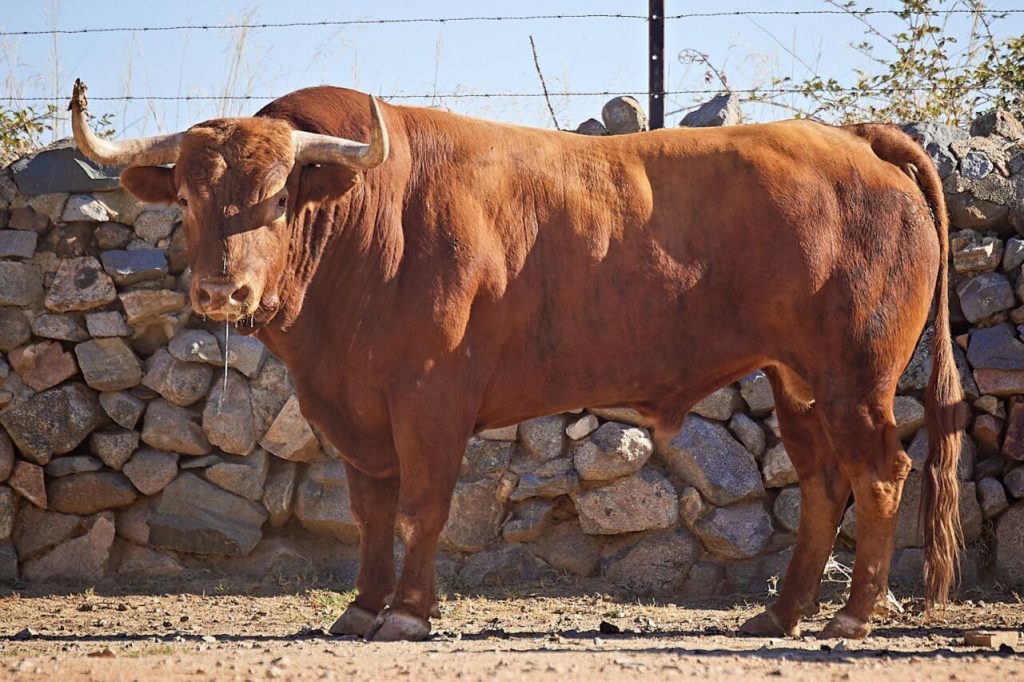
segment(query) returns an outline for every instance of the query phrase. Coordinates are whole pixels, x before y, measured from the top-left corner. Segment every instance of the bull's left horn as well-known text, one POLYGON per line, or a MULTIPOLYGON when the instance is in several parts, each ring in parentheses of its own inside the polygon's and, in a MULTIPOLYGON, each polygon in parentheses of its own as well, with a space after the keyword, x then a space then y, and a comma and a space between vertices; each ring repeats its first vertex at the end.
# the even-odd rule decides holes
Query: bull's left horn
POLYGON ((95 135, 88 124, 86 113, 87 108, 86 87, 81 81, 76 79, 70 106, 73 134, 76 144, 85 156, 100 164, 115 166, 141 166, 174 163, 178 157, 182 134, 178 133, 118 141, 104 140, 95 135))
POLYGON ((372 121, 370 142, 366 144, 342 138, 293 130, 292 135, 296 164, 321 164, 340 165, 356 170, 368 170, 380 165, 387 159, 390 149, 389 136, 378 105, 374 97, 370 96, 371 117, 372 121))

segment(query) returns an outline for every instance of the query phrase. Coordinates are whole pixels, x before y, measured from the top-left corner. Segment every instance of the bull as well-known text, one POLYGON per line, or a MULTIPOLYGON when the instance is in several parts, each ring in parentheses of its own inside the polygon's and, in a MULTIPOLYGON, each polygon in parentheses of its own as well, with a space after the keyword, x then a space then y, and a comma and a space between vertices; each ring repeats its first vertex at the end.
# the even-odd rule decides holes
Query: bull
POLYGON ((176 134, 121 141, 98 139, 87 126, 85 87, 77 82, 70 105, 75 140, 85 155, 102 164, 124 166, 121 184, 142 201, 180 205, 191 273, 190 302, 197 313, 255 335, 289 368, 303 415, 320 429, 343 456, 361 539, 357 595, 330 631, 380 640, 425 639, 435 602, 435 555, 468 438, 476 432, 582 406, 631 406, 650 420, 657 443, 671 438, 700 397, 760 367, 769 375, 785 447, 798 473, 802 503, 796 547, 777 599, 741 629, 762 636, 796 635, 802 615, 812 606, 850 492, 858 509, 856 558, 849 598, 819 636, 863 638, 887 585, 897 508, 911 464, 897 434, 893 411, 895 387, 935 303, 933 363, 925 398, 929 443, 921 500, 927 604, 946 603, 958 554, 958 404, 963 400, 950 342, 947 281, 947 217, 939 179, 923 150, 895 128, 870 124, 843 128, 802 121, 699 130, 676 129, 600 139, 484 121, 435 110, 390 105, 349 89, 315 86, 274 100, 252 117, 209 120, 176 134), (399 576, 392 556, 396 526, 406 546, 399 576))

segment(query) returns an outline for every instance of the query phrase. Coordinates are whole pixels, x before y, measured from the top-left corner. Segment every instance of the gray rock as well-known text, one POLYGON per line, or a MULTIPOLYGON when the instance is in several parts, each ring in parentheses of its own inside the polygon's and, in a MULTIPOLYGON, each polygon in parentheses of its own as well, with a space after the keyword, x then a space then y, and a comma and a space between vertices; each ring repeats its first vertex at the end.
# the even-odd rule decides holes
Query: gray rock
POLYGON ((927 154, 928 154, 936 168, 941 179, 945 179, 954 173, 957 167, 958 161, 948 148, 944 148, 935 143, 930 143, 924 147, 927 154))
POLYGON ((190 362, 204 362, 219 366, 223 366, 223 356, 216 338, 211 334, 203 330, 189 329, 183 331, 171 340, 168 349, 171 355, 178 360, 190 362))
POLYGON ((315 534, 332 537, 346 543, 358 542, 359 530, 350 508, 350 497, 347 478, 344 468, 339 466, 330 467, 324 463, 311 465, 300 483, 296 492, 294 507, 294 515, 306 529, 315 534), (319 475, 321 471, 333 471, 331 480, 326 479, 319 475))
POLYGON ((744 377, 739 381, 740 393, 747 405, 750 413, 754 416, 759 417, 766 415, 774 409, 774 396, 770 382, 766 374, 762 371, 758 370, 744 377))
MULTIPOLYGON (((973 194, 965 192, 957 193, 947 193, 946 198, 951 224, 955 227, 963 229, 986 230, 1004 226, 1009 214, 1009 207, 977 198, 973 194)), ((959 174, 955 173, 949 177, 954 178, 959 174)))
POLYGON ((702 552, 700 542, 686 529, 679 528, 659 533, 646 535, 636 543, 605 561, 601 572, 603 577, 613 583, 642 594, 660 594, 674 591, 685 579, 702 552))
POLYGON ((553 498, 573 493, 578 490, 580 486, 579 477, 575 471, 567 470, 544 476, 533 473, 522 474, 519 478, 515 489, 509 498, 515 502, 533 498, 553 498))
POLYGON ((86 315, 86 324, 89 334, 94 337, 104 338, 115 337, 126 337, 130 335, 131 331, 122 315, 119 311, 105 311, 103 312, 90 313, 86 315))
POLYGON ((164 252, 158 249, 137 249, 135 250, 112 250, 104 251, 100 257, 104 271, 109 275, 118 286, 125 286, 141 282, 162 279, 168 272, 167 258, 164 252))
POLYGON ((14 529, 15 509, 16 498, 13 490, 6 486, 0 486, 0 543, 6 543, 10 541, 14 529))
POLYGON ((78 473, 97 471, 103 468, 103 462, 95 457, 84 455, 76 455, 74 456, 66 456, 53 459, 45 468, 46 476, 50 478, 58 478, 78 473))
POLYGON ((206 395, 210 388, 213 377, 213 368, 206 363, 185 362, 175 359, 166 349, 160 348, 146 363, 146 373, 142 380, 143 384, 160 394, 165 400, 179 406, 186 407, 195 403, 206 395))
POLYGON ((763 457, 762 466, 765 488, 778 488, 796 483, 798 479, 797 473, 782 442, 780 442, 768 450, 763 457))
POLYGON ((150 519, 150 542, 153 546, 196 554, 246 555, 255 548, 262 536, 261 528, 268 515, 261 505, 223 490, 191 473, 182 473, 164 489, 150 519))
POLYGON ((518 440, 518 425, 514 424, 509 426, 482 430, 477 435, 482 439, 490 441, 499 441, 514 442, 518 440))
MULTIPOLYGON (((927 429, 921 428, 917 433, 906 451, 911 460, 913 471, 922 471, 927 458, 929 443, 927 429)), ((976 449, 972 439, 961 431, 961 459, 958 468, 958 477, 962 480, 970 479, 977 456, 976 449)))
POLYGON ((12 229, 37 232, 38 233, 44 232, 50 225, 50 220, 44 213, 38 212, 29 206, 25 206, 11 209, 9 213, 8 226, 12 229))
POLYGON ((751 501, 717 508, 704 515, 694 526, 694 530, 707 549, 717 557, 724 559, 745 559, 758 555, 769 541, 772 531, 772 522, 760 501, 751 501))
POLYGON ((180 221, 180 214, 177 209, 150 209, 142 212, 136 219, 134 225, 136 234, 150 244, 154 244, 170 236, 175 224, 180 221))
POLYGON ((298 475, 297 467, 295 463, 272 458, 268 474, 264 486, 262 498, 263 505, 268 511, 270 524, 274 527, 280 527, 286 524, 292 515, 295 492, 298 475))
POLYGON ((131 394, 123 391, 103 392, 99 394, 99 403, 110 418, 120 426, 126 429, 133 429, 145 408, 144 402, 131 394))
POLYGON ((960 301, 962 311, 969 322, 977 322, 988 317, 994 313, 1014 307, 1015 303, 1013 292, 1006 277, 998 273, 984 273, 956 284, 956 292, 960 301))
POLYGON ((647 116, 643 108, 635 98, 628 96, 618 96, 608 101, 602 108, 602 119, 605 127, 610 134, 615 135, 640 132, 648 129, 648 123, 647 116))
POLYGON ((488 476, 492 477, 499 476, 508 469, 515 446, 513 442, 494 440, 487 440, 477 436, 470 438, 464 455, 460 474, 464 477, 488 476))
POLYGON ((256 435, 265 434, 280 411, 295 391, 289 374, 283 363, 272 355, 268 355, 266 362, 257 377, 251 381, 251 399, 253 410, 256 435))
POLYGON ((724 564, 726 578, 723 590, 733 594, 766 595, 780 584, 792 557, 793 549, 788 548, 779 552, 741 560, 734 560, 724 564))
POLYGON ((86 437, 102 423, 103 415, 94 393, 80 384, 69 383, 38 394, 21 404, 0 413, 0 422, 24 456, 41 465, 46 465, 53 456, 69 452, 79 445, 86 437))
POLYGON ((105 338, 88 341, 75 346, 75 352, 79 366, 87 384, 94 389, 101 391, 116 391, 138 386, 142 378, 142 369, 138 359, 129 346, 121 338, 105 338))
POLYGON ((580 124, 575 131, 580 134, 595 136, 606 136, 610 134, 609 132, 602 122, 594 118, 590 118, 580 124))
POLYGON ((247 456, 256 445, 256 437, 249 382, 234 370, 228 370, 226 381, 219 379, 215 381, 203 412, 203 428, 211 444, 228 453, 247 456))
POLYGON ((633 474, 647 462, 654 450, 654 445, 649 433, 644 429, 628 426, 614 422, 606 422, 575 449, 574 462, 581 479, 585 481, 603 481, 633 474))
POLYGON ((118 536, 139 544, 145 545, 149 543, 150 528, 149 523, 152 512, 152 503, 147 497, 128 508, 116 512, 116 532, 118 536))
POLYGON ((139 326, 159 318, 166 313, 171 313, 179 311, 186 305, 186 297, 180 292, 169 290, 160 290, 140 289, 120 294, 120 299, 124 308, 128 325, 139 326))
POLYGON ((992 519, 997 517, 1007 509, 1009 505, 1004 487, 996 478, 990 477, 986 477, 977 482, 976 487, 980 506, 983 516, 988 519, 992 519))
POLYGON ((1006 243, 1003 254, 1002 267, 1003 271, 1008 273, 1013 271, 1024 263, 1024 239, 1017 237, 1011 237, 1006 243))
POLYGON ((1007 584, 1018 584, 1024 581, 1024 533, 1019 532, 1024 526, 1024 501, 1018 501, 999 517, 996 523, 995 561, 994 567, 997 578, 1007 584))
POLYGON ((113 282, 103 270, 98 260, 90 256, 68 258, 61 261, 45 299, 46 308, 56 312, 83 311, 92 309, 114 302, 117 297, 113 282))
POLYGON ((535 553, 553 567, 581 577, 587 577, 595 572, 599 564, 601 556, 601 545, 597 540, 583 532, 578 521, 574 519, 559 524, 545 531, 539 538, 535 546, 535 553))
POLYGON ((32 332, 37 336, 57 340, 75 342, 89 341, 90 336, 79 313, 57 314, 48 313, 37 316, 32 323, 32 332))
POLYGON ((35 254, 38 236, 35 232, 19 230, 14 230, 2 229, 0 232, 0 258, 18 258, 28 260, 32 259, 35 254))
POLYGON ((32 505, 22 505, 18 511, 14 528, 14 543, 20 558, 26 560, 36 556, 64 542, 74 536, 82 534, 86 526, 86 519, 76 515, 68 515, 40 509, 32 505))
POLYGON ((776 498, 773 508, 774 515, 782 527, 791 532, 798 531, 801 503, 801 496, 799 488, 794 486, 785 488, 781 490, 776 498))
POLYGON ((95 516, 87 522, 85 534, 65 542, 39 557, 27 560, 21 565, 21 572, 24 579, 31 582, 95 582, 103 577, 115 534, 114 519, 108 514, 95 516))
POLYGON ((566 436, 565 431, 568 419, 563 415, 553 415, 533 419, 519 424, 519 438, 521 445, 517 450, 513 460, 512 467, 515 472, 520 474, 529 472, 546 462, 560 457, 566 444, 566 436))
POLYGON ((1024 344, 1016 336, 1011 325, 1003 323, 990 327, 971 330, 967 355, 968 362, 976 369, 993 369, 1016 370, 1024 367, 1024 344))
POLYGON ((97 248, 103 251, 121 249, 128 244, 132 236, 131 229, 125 225, 113 222, 106 222, 97 227, 93 232, 94 238, 97 248))
POLYGON ((506 520, 502 527, 502 536, 508 542, 523 542, 537 539, 553 522, 557 505, 556 500, 537 498, 525 500, 515 504, 511 517, 506 520))
POLYGON ((0 544, 0 584, 8 584, 12 585, 18 581, 18 557, 15 548, 10 544, 0 544))
POLYGON ((28 319, 19 308, 0 308, 0 351, 8 352, 27 342, 31 337, 31 327, 28 319))
POLYGON ((898 435, 903 441, 914 435, 925 423, 925 415, 924 406, 916 399, 910 396, 896 396, 894 403, 894 413, 898 435))
POLYGON ((257 449, 247 456, 225 456, 225 460, 210 467, 206 470, 206 478, 215 484, 224 489, 251 500, 258 501, 263 497, 264 485, 269 471, 270 457, 267 452, 261 449, 257 449))
POLYGON ((960 171, 963 177, 972 180, 980 180, 993 171, 994 166, 990 158, 983 151, 977 150, 972 150, 963 157, 960 162, 960 171))
POLYGON ((53 510, 68 514, 90 515, 100 511, 128 507, 137 500, 137 493, 127 478, 118 472, 108 471, 99 471, 74 474, 47 482, 47 494, 50 506, 53 510))
POLYGON ((320 456, 320 447, 315 435, 308 423, 302 416, 297 398, 293 395, 287 401, 260 442, 260 446, 279 457, 291 461, 308 462, 313 461, 320 456))
POLYGON ((123 550, 117 570, 118 574, 122 574, 130 576, 140 576, 149 578, 178 576, 186 570, 176 558, 169 553, 160 552, 151 548, 128 544, 123 550))
POLYGON ((693 486, 688 486, 680 493, 678 502, 680 513, 680 518, 688 527, 692 527, 700 517, 707 511, 708 507, 704 502, 699 492, 693 486))
POLYGON ((155 449, 189 455, 204 455, 209 453, 212 448, 195 414, 188 409, 157 399, 150 403, 146 411, 141 437, 142 441, 155 449))
MULTIPOLYGON (((905 483, 898 512, 895 533, 895 544, 896 548, 909 547, 921 547, 923 543, 923 532, 918 523, 918 512, 921 496, 921 474, 913 470, 905 483)), ((980 534, 983 518, 983 514, 978 503, 974 482, 960 482, 960 520, 966 542, 970 542, 980 534)))
POLYGON ((1012 497, 1016 499, 1024 498, 1024 465, 1016 467, 1005 474, 1003 479, 1003 483, 1012 497))
POLYGON ((521 545, 509 545, 494 551, 475 554, 466 561, 459 575, 460 582, 470 588, 495 587, 513 584, 528 584, 537 582, 544 574, 544 564, 521 545))
POLYGON ((167 486, 177 475, 178 454, 160 451, 147 448, 143 448, 136 452, 123 466, 122 471, 139 492, 149 496, 157 494, 167 486))
POLYGON ((680 586, 680 592, 684 595, 690 597, 707 597, 715 595, 724 578, 724 571, 722 565, 716 562, 703 560, 695 563, 692 567, 686 579, 680 586))
POLYGON ((717 506, 724 506, 735 502, 764 495, 760 472, 751 453, 736 441, 722 425, 689 415, 681 432, 659 454, 671 471, 688 484, 697 488, 706 500, 717 506))
MULTIPOLYGON (((899 393, 925 390, 933 365, 930 351, 934 334, 934 325, 928 324, 922 333, 910 362, 899 379, 897 389, 899 393)), ((959 346, 954 344, 953 351, 964 392, 969 399, 975 399, 980 395, 979 388, 972 375, 965 356, 959 346)), ((986 393, 990 391, 980 391, 986 393)))
POLYGON ((43 281, 41 272, 35 265, 11 261, 0 261, 0 306, 6 306, 29 307, 43 299, 43 281))
POLYGON ((266 348, 263 343, 253 336, 245 336, 238 334, 230 334, 226 339, 222 329, 214 334, 221 348, 227 356, 227 362, 229 367, 237 370, 250 379, 258 375, 268 355, 266 348))
POLYGON ((598 418, 592 414, 587 414, 570 423, 565 430, 567 436, 572 440, 577 441, 586 437, 598 429, 600 425, 598 418))
POLYGON ((576 492, 572 496, 584 532, 591 535, 615 534, 665 528, 674 525, 678 517, 678 502, 676 492, 669 481, 658 473, 650 469, 643 469, 639 473, 615 481, 605 486, 576 492))
POLYGON ((98 223, 105 222, 114 217, 112 209, 102 201, 88 194, 72 194, 66 201, 60 216, 60 222, 91 222, 98 223))
POLYGON ((957 127, 929 121, 927 122, 915 122, 902 125, 902 129, 923 146, 933 143, 948 149, 953 142, 969 139, 970 135, 965 131, 957 127))
POLYGON ((739 97, 732 93, 726 93, 715 97, 686 114, 680 122, 680 127, 711 127, 735 125, 742 123, 743 117, 739 97))
POLYGON ((729 422, 728 427, 731 434, 751 452, 758 459, 764 453, 766 446, 765 434, 762 428, 748 416, 742 413, 735 413, 729 422))
POLYGON ((10 475, 15 463, 15 456, 13 443, 5 431, 0 430, 0 482, 6 481, 10 475))
POLYGON ((497 538, 507 510, 496 498, 496 482, 489 479, 481 479, 476 481, 458 483, 453 494, 448 520, 442 531, 440 539, 442 547, 463 552, 479 552, 497 538))
POLYGON ((738 390, 730 386, 725 386, 707 396, 691 408, 691 412, 705 418, 720 421, 728 421, 735 410, 740 409, 742 404, 738 390))
POLYGON ((36 196, 56 191, 75 192, 87 192, 113 190, 119 188, 119 168, 100 166, 88 159, 75 148, 71 140, 63 140, 37 153, 18 160, 12 165, 13 177, 20 191, 30 196, 36 196))

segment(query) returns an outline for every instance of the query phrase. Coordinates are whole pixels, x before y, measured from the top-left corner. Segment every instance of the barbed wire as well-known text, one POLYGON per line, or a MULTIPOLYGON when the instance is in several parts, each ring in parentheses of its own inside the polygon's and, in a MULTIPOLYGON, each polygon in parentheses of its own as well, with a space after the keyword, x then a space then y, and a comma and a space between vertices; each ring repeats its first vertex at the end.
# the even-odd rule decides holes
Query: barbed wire
MULTIPOLYGON (((558 14, 487 16, 437 17, 335 20, 280 22, 262 22, 185 24, 161 26, 123 26, 68 29, 5 30, 0 32, 3 37, 21 37, 136 32, 166 32, 196 30, 220 30, 363 26, 430 23, 437 24, 480 22, 509 22, 555 20, 605 19, 648 20, 646 15, 614 13, 586 13, 582 14, 558 14)), ((665 20, 677 20, 699 18, 754 16, 797 16, 830 15, 864 16, 877 15, 906 15, 906 10, 866 8, 862 10, 832 9, 808 10, 749 10, 684 13, 664 16, 665 20)), ((1024 14, 1024 9, 954 9, 944 10, 925 10, 918 14, 930 16, 965 15, 1002 16, 1014 14, 1024 14)))
MULTIPOLYGON (((872 95, 959 90, 974 91, 994 90, 999 88, 972 88, 933 86, 905 87, 899 86, 871 88, 850 86, 850 87, 793 88, 701 89, 670 90, 660 93, 666 96, 685 95, 715 95, 725 93, 755 95, 809 94, 813 92, 858 93, 872 95)), ((277 99, 283 95, 209 95, 145 96, 141 95, 97 96, 89 95, 89 101, 142 101, 146 102, 165 101, 259 101, 277 99)), ((420 100, 511 98, 540 98, 545 96, 543 92, 470 93, 378 94, 374 96, 384 100, 420 100)), ((655 93, 647 91, 575 91, 550 93, 554 97, 649 96, 655 93)), ((37 97, 0 97, 0 102, 28 103, 33 102, 60 102, 66 99, 61 97, 37 97)))

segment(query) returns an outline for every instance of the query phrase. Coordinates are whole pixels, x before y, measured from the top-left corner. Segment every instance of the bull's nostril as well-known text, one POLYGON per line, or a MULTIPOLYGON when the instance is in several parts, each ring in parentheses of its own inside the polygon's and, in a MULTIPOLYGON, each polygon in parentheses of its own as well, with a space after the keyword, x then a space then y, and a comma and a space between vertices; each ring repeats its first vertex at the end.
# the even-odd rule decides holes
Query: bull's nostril
POLYGON ((208 291, 202 288, 197 291, 197 303, 202 309, 208 306, 211 300, 211 297, 208 291))
POLYGON ((245 285, 239 287, 232 293, 231 298, 234 303, 243 304, 247 302, 250 296, 250 288, 245 285))

